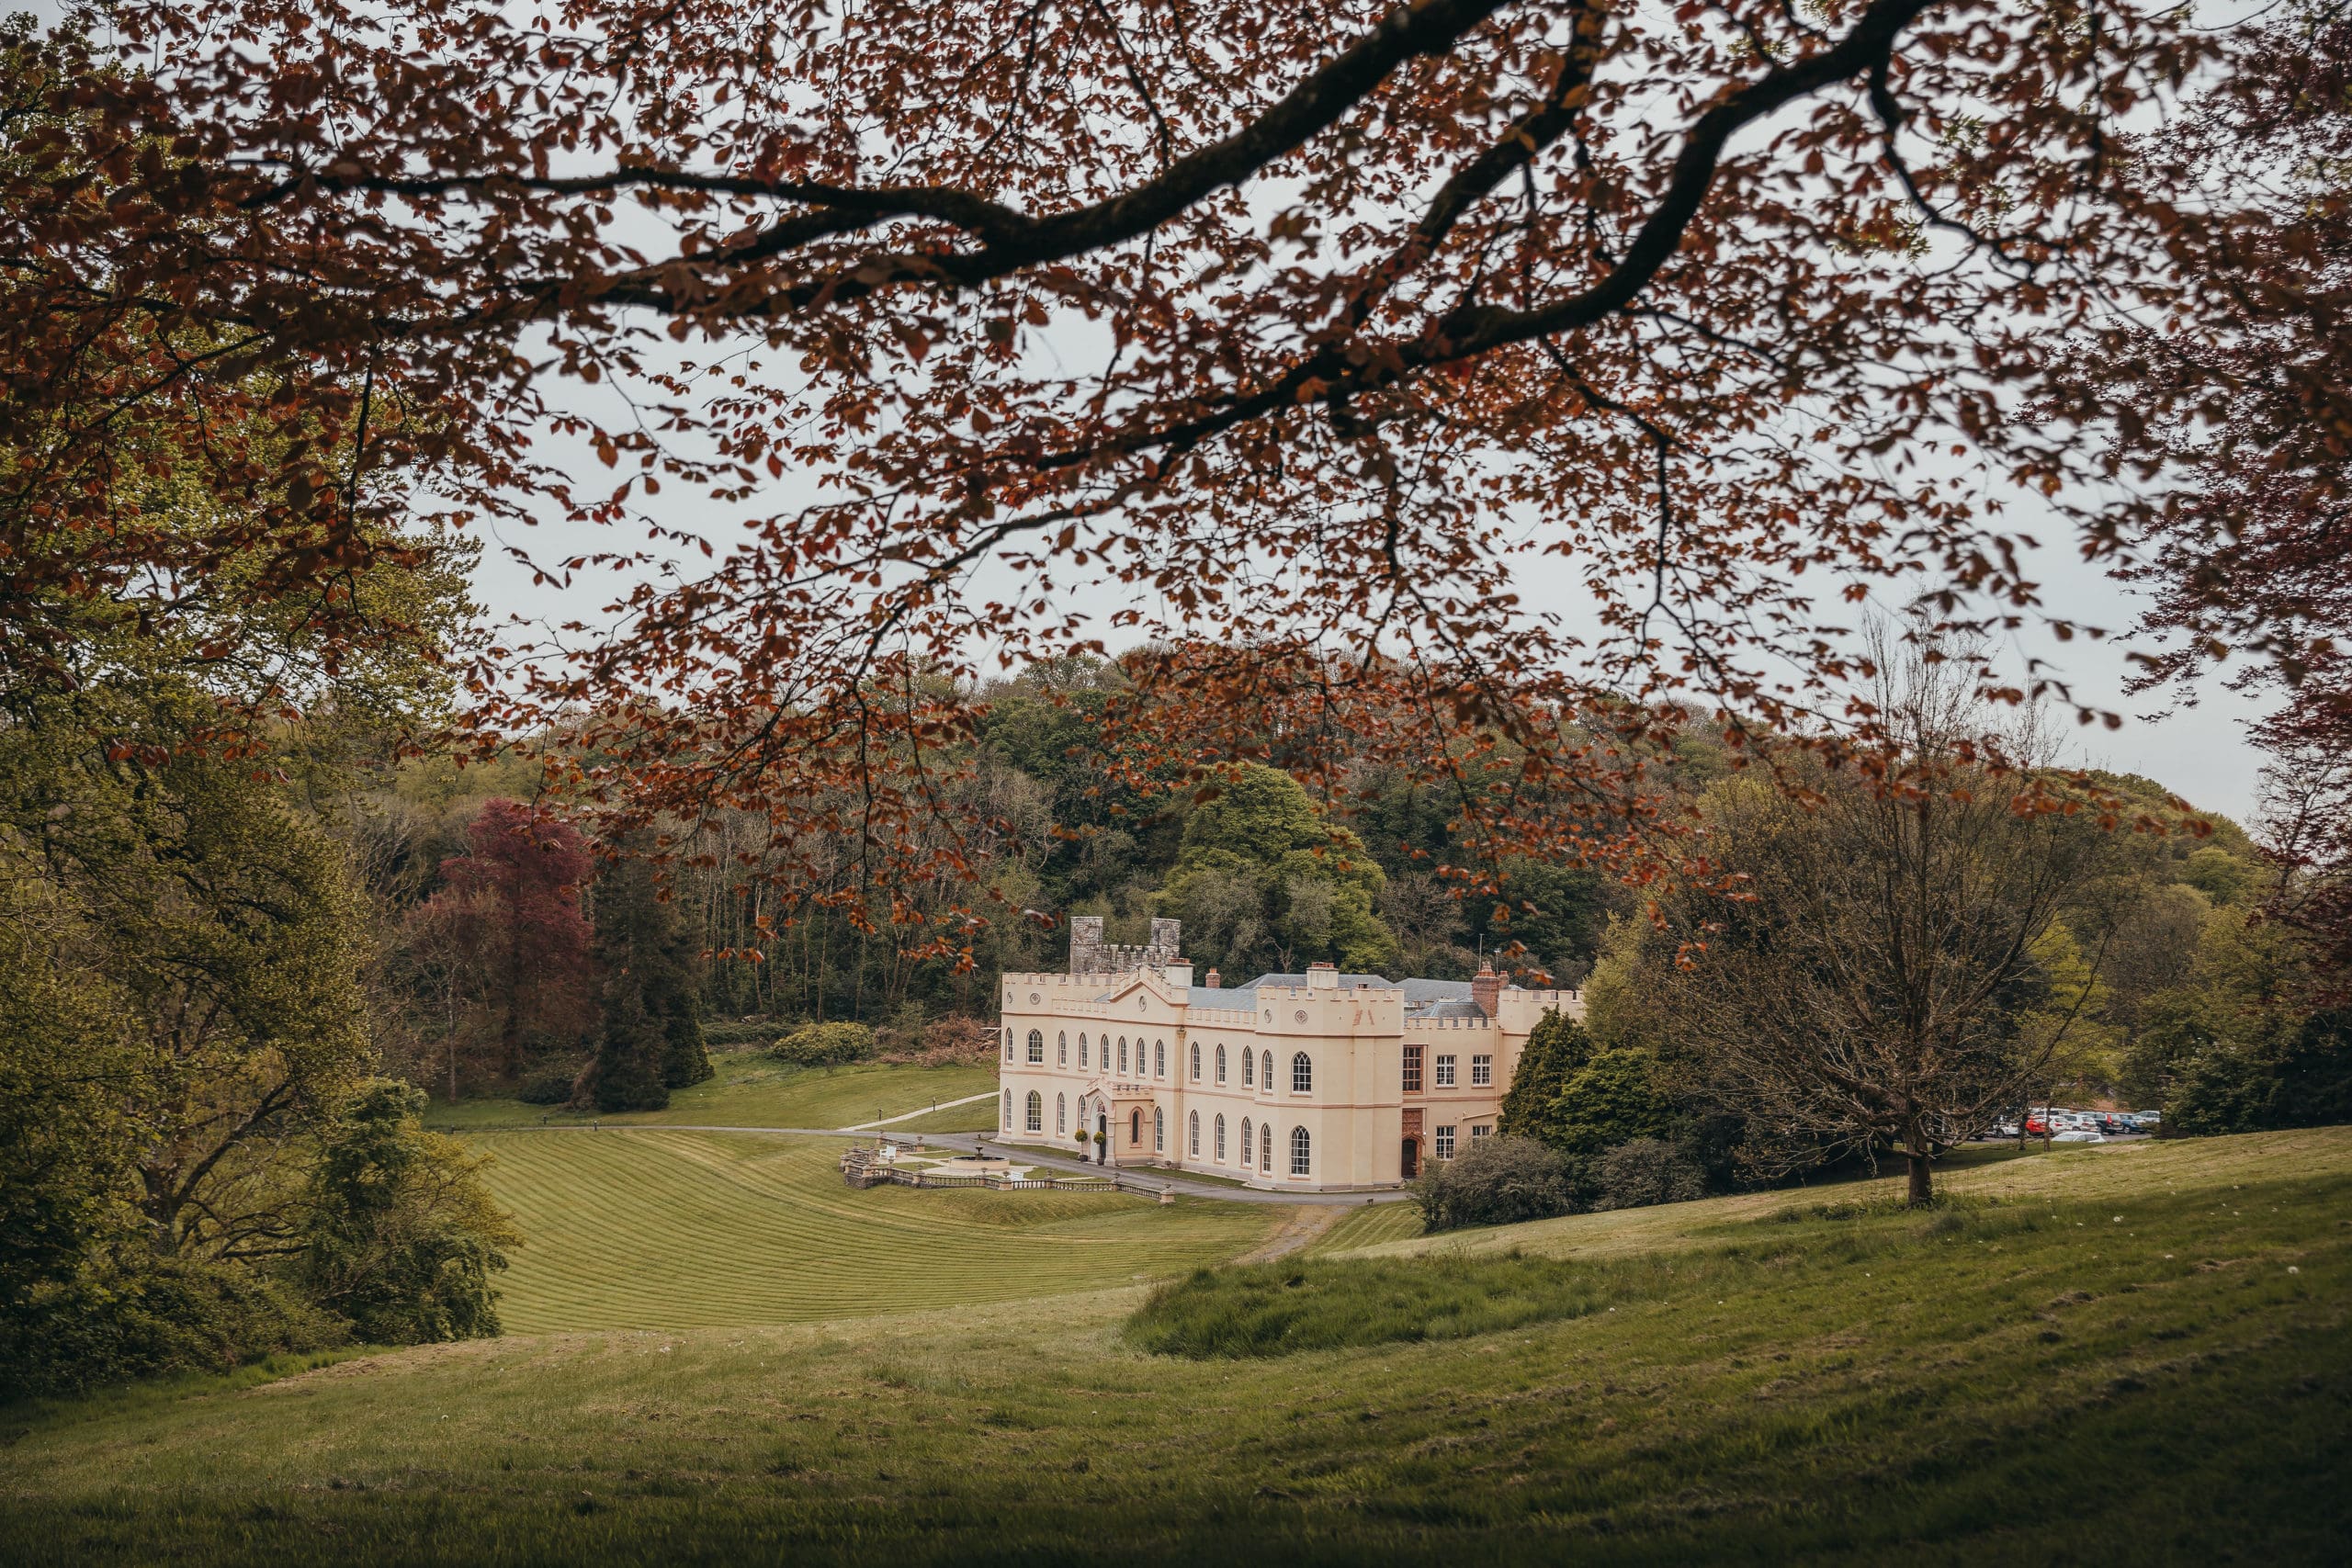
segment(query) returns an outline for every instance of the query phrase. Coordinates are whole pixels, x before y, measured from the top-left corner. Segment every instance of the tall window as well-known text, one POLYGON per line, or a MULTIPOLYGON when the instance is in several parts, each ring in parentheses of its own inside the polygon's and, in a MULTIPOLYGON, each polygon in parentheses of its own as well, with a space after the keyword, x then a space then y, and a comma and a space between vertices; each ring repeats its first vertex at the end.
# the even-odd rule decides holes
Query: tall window
POLYGON ((1123 1035, 1117 1042, 1117 1070, 1123 1076, 1126 1074, 1128 1057, 1127 1042, 1123 1035))
POLYGON ((1082 1032, 1079 1038, 1079 1064, 1081 1068, 1088 1067, 1090 1049, 1088 1035, 1082 1032))
POLYGON ((1441 1160, 1449 1160, 1454 1157, 1456 1145, 1456 1128, 1453 1124, 1439 1125, 1435 1130, 1434 1142, 1434 1156, 1441 1160))
POLYGON ((1012 1032, 1009 1026, 1003 1030, 1003 1057, 1008 1064, 1013 1060, 1013 1042, 1012 1032))
POLYGON ((1267 1051, 1261 1054, 1261 1074, 1265 1089, 1271 1093, 1275 1087, 1274 1071, 1271 1052, 1267 1051))
POLYGON ((1193 1042, 1190 1048, 1190 1077, 1193 1082, 1200 1082, 1202 1076, 1202 1052, 1198 1042, 1193 1042))
POLYGON ((1139 1108, 1131 1111, 1130 1140, 1131 1145, 1139 1145, 1141 1139, 1141 1120, 1139 1108))
POLYGON ((1241 1054, 1242 1068, 1242 1087, 1252 1087, 1254 1083, 1254 1054, 1246 1050, 1241 1054))
POLYGON ((1057 1137, 1066 1134, 1068 1131, 1067 1117, 1067 1096, 1057 1092, 1056 1105, 1055 1133, 1057 1137))
POLYGON ((1253 1135, 1251 1120, 1245 1117, 1240 1125, 1239 1154, 1239 1164, 1246 1169, 1253 1159, 1253 1135))
POLYGON ((1227 1049, 1222 1043, 1216 1047, 1215 1055, 1215 1082, 1220 1086, 1227 1082, 1227 1049))
POLYGON ((1009 1088, 1002 1091, 1002 1103, 1001 1125, 1009 1131, 1012 1125, 1012 1093, 1009 1088))
POLYGON ((1493 1079, 1493 1057, 1489 1055, 1473 1055, 1471 1061, 1471 1087, 1491 1087, 1493 1079))
POLYGON ((1214 1143, 1214 1158, 1218 1163, 1223 1164, 1227 1157, 1227 1129, 1225 1117, 1220 1113, 1215 1119, 1213 1130, 1214 1143))
POLYGON ((1042 1031, 1034 1029, 1028 1032, 1026 1045, 1027 1062, 1032 1065, 1043 1065, 1045 1058, 1045 1041, 1042 1031))
POLYGON ((1452 1054, 1441 1054, 1434 1058, 1434 1086, 1441 1089, 1456 1088, 1456 1075, 1457 1056, 1452 1054))
POLYGON ((1153 1121, 1153 1148, 1155 1152, 1164 1152, 1165 1143, 1165 1114, 1162 1109, 1155 1107, 1153 1121))
POLYGON ((1407 1044, 1402 1047, 1402 1090, 1408 1093, 1419 1093, 1423 1085, 1423 1060, 1424 1047, 1419 1044, 1407 1044))
POLYGON ((1201 1153, 1200 1118, 1196 1111, 1190 1113, 1188 1119, 1188 1152, 1190 1156, 1197 1158, 1201 1153))
POLYGON ((1307 1054, 1302 1052, 1295 1055, 1291 1066, 1291 1088, 1293 1092, 1300 1094, 1311 1093, 1313 1087, 1313 1070, 1311 1061, 1307 1054))
POLYGON ((1153 1076, 1157 1078, 1164 1078, 1166 1075, 1166 1046, 1164 1041, 1155 1040, 1153 1051, 1153 1076))
POLYGON ((1290 1174, 1295 1177, 1303 1177, 1311 1174, 1311 1139, 1308 1130, 1303 1127, 1293 1127, 1290 1136, 1290 1174))
POLYGON ((1066 1032, 1057 1032, 1057 1066, 1066 1067, 1069 1064, 1069 1039, 1066 1032))
POLYGON ((1272 1151, 1274 1139, 1271 1123, 1262 1123, 1261 1127, 1261 1171, 1264 1174, 1271 1174, 1272 1151))
POLYGON ((1039 1091, 1032 1090, 1027 1094, 1025 1105, 1025 1130, 1034 1134, 1043 1132, 1043 1109, 1042 1095, 1039 1091))

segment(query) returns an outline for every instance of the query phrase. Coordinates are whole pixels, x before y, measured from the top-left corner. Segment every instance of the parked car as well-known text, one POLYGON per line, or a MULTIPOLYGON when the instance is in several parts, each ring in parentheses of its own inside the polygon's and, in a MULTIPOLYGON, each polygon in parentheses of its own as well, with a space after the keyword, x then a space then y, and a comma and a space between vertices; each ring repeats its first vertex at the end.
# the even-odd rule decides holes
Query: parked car
POLYGON ((2131 1121, 2126 1115, 2116 1112, 2100 1112, 2096 1117, 2098 1130, 2108 1136, 2120 1136, 2135 1130, 2131 1121))
POLYGON ((2054 1145, 2104 1144, 2108 1140, 2102 1133, 2077 1128, 2061 1132, 2053 1135, 2050 1141, 2054 1145))

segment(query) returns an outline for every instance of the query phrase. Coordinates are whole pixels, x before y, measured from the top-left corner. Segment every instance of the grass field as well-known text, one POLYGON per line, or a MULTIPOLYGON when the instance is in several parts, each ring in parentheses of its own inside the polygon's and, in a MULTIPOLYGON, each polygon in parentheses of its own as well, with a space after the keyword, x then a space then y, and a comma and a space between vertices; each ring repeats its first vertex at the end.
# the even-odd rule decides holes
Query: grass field
MULTIPOLYGON (((1649 1279, 1581 1315, 1460 1338, 1204 1361, 1142 1353, 1126 1336, 1145 1287, 784 1326, 528 1337, 366 1357, 255 1386, 250 1373, 0 1416, 0 1560, 106 1562, 1837 1562, 1918 1565, 2064 1562, 2338 1563, 2352 1554, 2342 1488, 2352 1416, 2352 1130, 2039 1156, 1953 1176, 1954 1204, 1925 1214, 1893 1208, 1891 1183, 1578 1217, 1466 1237, 1398 1238, 1301 1266, 1340 1279, 1363 1257, 1447 1264, 1510 1250, 1649 1279)), ((1372 1242, 1391 1220, 1374 1209, 1325 1238, 1372 1242)), ((683 1134, 631 1134, 618 1143, 688 1145, 683 1134)), ((564 1134, 535 1144, 583 1150, 593 1134, 564 1134)), ((1184 1212, 1127 1207, 1137 1224, 1184 1212)), ((615 1268, 662 1280, 616 1251, 615 1268)), ((838 1247, 805 1267, 842 1267, 838 1247)))
POLYGON ((495 1156, 488 1181, 528 1237, 502 1282, 502 1313, 510 1332, 770 1325, 1099 1290, 1220 1260, 1253 1246, 1277 1223, 1281 1211, 1105 1194, 846 1188, 838 1174, 838 1141, 756 1135, 610 1130, 475 1134, 469 1144, 495 1156))
MULTIPOLYGON (((471 1099, 453 1104, 435 1101, 425 1113, 429 1125, 453 1131, 560 1125, 706 1125, 766 1127, 840 1127, 918 1111, 995 1089, 993 1066, 917 1067, 864 1064, 828 1069, 788 1067, 755 1052, 713 1053, 714 1078, 674 1092, 665 1111, 598 1116, 532 1105, 512 1099, 471 1099)), ((939 1113, 944 1125, 908 1130, 956 1131, 993 1129, 998 1118, 993 1107, 983 1103, 939 1113)))

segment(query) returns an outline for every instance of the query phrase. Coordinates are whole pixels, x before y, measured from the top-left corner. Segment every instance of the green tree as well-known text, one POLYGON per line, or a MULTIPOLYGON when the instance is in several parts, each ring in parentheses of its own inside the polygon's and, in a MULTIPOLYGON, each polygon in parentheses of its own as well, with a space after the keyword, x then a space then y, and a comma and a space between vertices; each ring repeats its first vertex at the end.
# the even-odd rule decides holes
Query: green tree
POLYGON ((1498 1134, 1551 1140, 1555 1127, 1555 1107, 1571 1078, 1593 1058, 1593 1043, 1582 1022, 1555 1009, 1546 1011, 1534 1026, 1522 1050, 1499 1109, 1498 1134))
POLYGON ((1597 1174, 1599 1159, 1610 1150, 1637 1138, 1664 1138, 1673 1131, 1677 1111, 1663 1088, 1656 1059, 1646 1051, 1621 1049, 1598 1052, 1570 1075, 1547 1109, 1543 1135, 1572 1163, 1581 1179, 1597 1174))
POLYGON ((1350 970, 1375 972, 1394 964, 1399 950, 1396 937, 1374 911, 1386 876, 1352 830, 1327 820, 1295 780, 1276 769, 1246 765, 1215 797, 1197 806, 1185 823, 1182 847, 1158 901, 1162 910, 1186 920, 1188 943, 1194 958, 1240 972, 1264 964, 1292 972, 1323 960, 1350 970))
POLYGON ((503 1249, 523 1239, 486 1191, 478 1174, 489 1160, 469 1155, 454 1141, 425 1131, 418 1119, 427 1099, 414 1087, 379 1077, 362 1085, 348 1097, 323 1135, 309 1188, 309 1212, 299 1274, 311 1299, 351 1324, 358 1337, 369 1342, 406 1344, 495 1336, 501 1331, 491 1277, 508 1266, 503 1249))
POLYGON ((598 1110, 611 1111, 666 1107, 670 1089, 703 1081, 713 1074, 700 1030, 698 951, 661 887, 652 863, 639 854, 623 853, 596 882, 595 956, 604 976, 601 997, 603 1015, 586 1085, 598 1110))

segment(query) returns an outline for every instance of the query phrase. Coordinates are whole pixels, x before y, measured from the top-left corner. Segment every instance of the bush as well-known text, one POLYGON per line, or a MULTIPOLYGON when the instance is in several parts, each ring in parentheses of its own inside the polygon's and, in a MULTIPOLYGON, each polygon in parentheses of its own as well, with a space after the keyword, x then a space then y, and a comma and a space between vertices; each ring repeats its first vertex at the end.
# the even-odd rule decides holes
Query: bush
POLYGON ((918 1041, 910 1047, 883 1052, 878 1059, 893 1064, 929 1066, 990 1065, 996 1060, 997 1038, 995 1026, 984 1020, 953 1015, 933 1020, 923 1028, 918 1041))
POLYGON ((1606 1152, 1598 1161, 1596 1209, 1611 1210, 1692 1201, 1706 1195, 1706 1178, 1700 1162, 1682 1145, 1661 1138, 1634 1138, 1606 1152))
POLYGON ((1507 1224, 1555 1216, 1569 1213, 1572 1205, 1566 1165, 1560 1156, 1531 1137, 1498 1136, 1474 1140, 1460 1156, 1451 1161, 1434 1163, 1414 1187, 1414 1197, 1429 1231, 1507 1224))
POLYGON ((875 1032, 862 1023, 842 1021, 805 1023, 775 1042, 768 1054, 775 1059, 792 1065, 813 1067, 844 1065, 868 1059, 874 1054, 875 1032))
POLYGON ((722 1050, 768 1046, 775 1038, 775 1023, 766 1017, 701 1022, 704 1042, 710 1049, 722 1050))
POLYGON ((0 1318, 0 1402, 75 1393, 132 1379, 171 1373, 221 1371, 281 1352, 312 1350, 348 1341, 343 1323, 306 1303, 277 1282, 242 1266, 148 1257, 98 1263, 67 1280, 40 1289, 0 1318))
POLYGON ((310 1185, 309 1242, 300 1265, 300 1280, 317 1302, 348 1320, 361 1338, 373 1343, 415 1343, 495 1336, 502 1331, 489 1279, 508 1265, 500 1248, 522 1240, 490 1198, 478 1175, 488 1159, 470 1156, 456 1142, 424 1130, 418 1119, 426 1097, 408 1085, 376 1078, 349 1096, 327 1133, 310 1185))
POLYGON ((524 1078, 518 1091, 518 1098, 526 1103, 548 1106, 568 1104, 573 1100, 577 1082, 585 1064, 576 1060, 555 1060, 545 1063, 530 1071, 524 1078))

